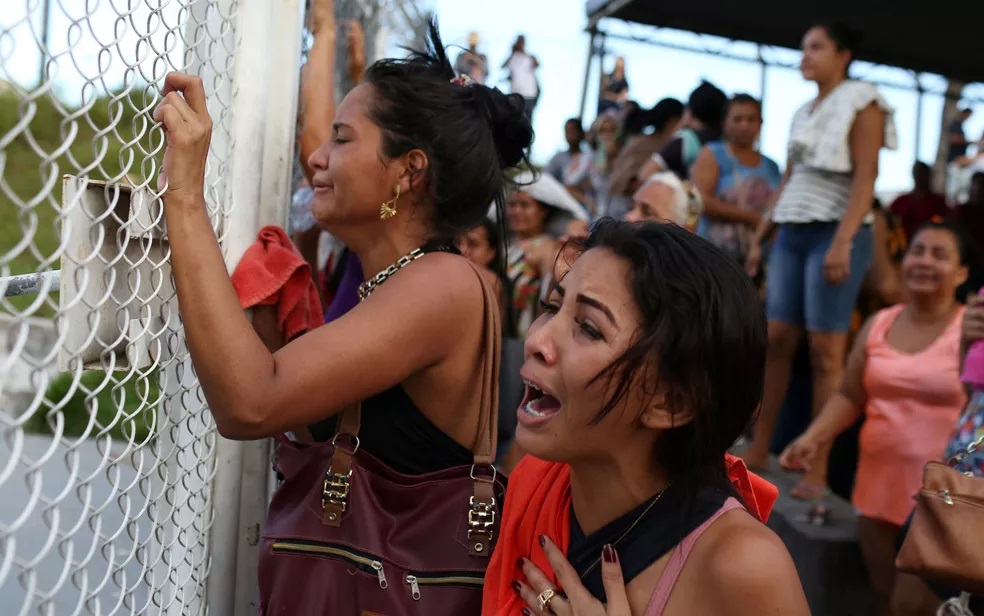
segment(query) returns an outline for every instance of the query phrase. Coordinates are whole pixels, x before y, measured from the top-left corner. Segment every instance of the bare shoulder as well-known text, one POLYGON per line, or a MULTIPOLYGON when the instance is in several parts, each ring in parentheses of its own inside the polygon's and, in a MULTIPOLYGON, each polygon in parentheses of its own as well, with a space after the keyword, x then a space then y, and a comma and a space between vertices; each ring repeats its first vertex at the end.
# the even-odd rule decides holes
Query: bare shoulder
POLYGON ((450 323, 470 320, 483 313, 482 275, 462 256, 448 253, 430 253, 395 274, 384 284, 380 285, 364 303, 364 307, 390 313, 395 310, 417 324, 433 320, 442 330, 450 323))
POLYGON ((695 160, 695 164, 699 162, 703 164, 714 164, 716 167, 716 160, 713 152, 709 145, 705 145, 701 147, 701 148, 695 160))
POLYGON ((701 578, 705 581, 706 594, 703 600, 714 613, 726 613, 736 615, 752 615, 781 614, 785 616, 808 615, 809 610, 795 566, 785 546, 774 532, 743 510, 735 510, 726 514, 710 527, 697 545, 692 557, 702 573, 701 578))
POLYGON ((391 295, 383 291, 400 292, 404 297, 404 301, 412 300, 416 296, 427 294, 444 298, 453 297, 456 303, 462 301, 468 302, 476 296, 481 299, 480 273, 462 256, 449 253, 436 252, 424 255, 416 262, 402 269, 376 291, 373 296, 391 295), (412 295, 407 294, 412 290, 412 295))

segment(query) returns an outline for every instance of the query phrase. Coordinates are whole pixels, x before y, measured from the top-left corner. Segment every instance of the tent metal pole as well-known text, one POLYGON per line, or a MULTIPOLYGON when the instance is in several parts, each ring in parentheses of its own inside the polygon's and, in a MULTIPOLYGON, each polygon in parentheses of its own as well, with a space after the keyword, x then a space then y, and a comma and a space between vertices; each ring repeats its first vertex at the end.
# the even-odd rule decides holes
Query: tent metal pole
POLYGON ((915 160, 921 160, 921 136, 923 109, 924 93, 925 93, 921 79, 921 73, 916 72, 914 76, 917 95, 917 101, 915 123, 915 160))
POLYGON ((767 90, 767 79, 768 65, 762 53, 762 44, 757 44, 757 55, 760 66, 760 101, 759 106, 762 114, 764 114, 765 109, 764 108, 767 90))
POLYGON ((589 50, 586 63, 585 71, 580 104, 579 118, 583 126, 586 109, 589 83, 591 76, 591 70, 595 53, 595 48, 596 38, 598 33, 597 29, 593 28, 589 31, 589 50))

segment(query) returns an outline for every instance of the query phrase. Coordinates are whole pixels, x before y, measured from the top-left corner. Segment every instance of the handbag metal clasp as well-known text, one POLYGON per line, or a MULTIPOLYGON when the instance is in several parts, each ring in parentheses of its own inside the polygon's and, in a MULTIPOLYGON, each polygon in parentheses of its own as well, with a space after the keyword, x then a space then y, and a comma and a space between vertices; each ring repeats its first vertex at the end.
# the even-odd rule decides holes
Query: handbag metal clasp
POLYGON ((330 467, 326 473, 322 498, 322 508, 324 509, 329 502, 339 507, 342 512, 345 512, 350 485, 351 470, 345 475, 332 473, 330 467))
POLYGON ((950 495, 949 490, 945 489, 938 490, 938 494, 943 500, 947 505, 954 505, 954 501, 952 499, 950 495))
POLYGON ((491 543, 495 521, 495 499, 491 498, 491 503, 477 502, 473 495, 470 499, 470 508, 468 514, 468 526, 469 524, 468 536, 469 540, 474 540, 476 535, 486 536, 491 543))

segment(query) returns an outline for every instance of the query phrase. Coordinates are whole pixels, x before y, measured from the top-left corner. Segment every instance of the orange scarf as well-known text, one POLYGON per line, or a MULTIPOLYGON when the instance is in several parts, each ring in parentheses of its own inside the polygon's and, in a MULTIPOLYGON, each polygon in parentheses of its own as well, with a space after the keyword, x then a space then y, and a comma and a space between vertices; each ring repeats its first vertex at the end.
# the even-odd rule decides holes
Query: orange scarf
MULTIPOLYGON (((538 537, 545 534, 566 554, 570 543, 570 468, 567 464, 547 462, 527 455, 521 461, 509 478, 499 538, 486 574, 484 589, 482 616, 518 616, 524 604, 511 587, 512 581, 524 578, 516 562, 521 558, 528 558, 556 584, 556 580, 545 554, 539 546, 538 537)), ((770 483, 748 471, 741 459, 728 455, 726 461, 728 476, 750 513, 763 522, 767 520, 779 491, 770 483)))

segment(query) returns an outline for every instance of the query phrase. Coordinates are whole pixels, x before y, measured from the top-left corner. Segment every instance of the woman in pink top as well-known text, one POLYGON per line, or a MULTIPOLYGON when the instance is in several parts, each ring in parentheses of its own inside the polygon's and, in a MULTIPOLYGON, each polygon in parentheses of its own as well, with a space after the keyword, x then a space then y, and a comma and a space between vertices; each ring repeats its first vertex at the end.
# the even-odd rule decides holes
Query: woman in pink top
MULTIPOLYGON (((886 615, 894 584, 903 580, 895 571, 895 539, 914 506, 913 497, 920 490, 924 463, 939 459, 966 400, 959 372, 960 325, 963 308, 955 299, 955 291, 967 278, 967 245, 960 230, 946 223, 929 223, 914 236, 901 267, 909 302, 879 311, 865 323, 854 344, 839 392, 829 400, 820 416, 783 453, 779 461, 788 468, 808 469, 818 453, 865 413, 853 500, 859 515, 857 527, 860 545, 879 604, 886 615)), ((905 575, 904 584, 917 584, 919 580, 905 575)))

